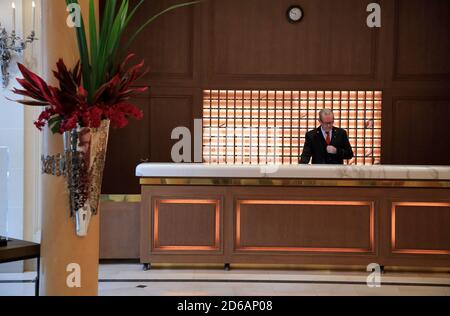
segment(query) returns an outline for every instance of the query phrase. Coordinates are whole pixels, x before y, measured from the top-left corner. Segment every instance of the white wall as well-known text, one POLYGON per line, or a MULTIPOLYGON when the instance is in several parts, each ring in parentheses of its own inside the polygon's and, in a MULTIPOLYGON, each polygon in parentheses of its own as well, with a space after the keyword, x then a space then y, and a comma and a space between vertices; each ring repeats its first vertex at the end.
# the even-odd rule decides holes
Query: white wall
MULTIPOLYGON (((14 99, 18 98, 9 91, 16 83, 14 79, 17 74, 16 62, 12 62, 10 69, 11 77, 11 83, 7 90, 0 87, 0 146, 9 148, 9 162, 8 197, 8 219, 9 235, 14 238, 23 238, 23 212, 24 158, 24 107, 16 103, 6 100, 5 97, 14 99)), ((2 0, 0 3, 0 20, 2 25, 6 26, 7 30, 11 32, 12 16, 11 1, 2 0)), ((22 0, 15 1, 16 7, 16 30, 20 36, 22 32, 22 17, 21 13, 22 7, 22 0)))
MULTIPOLYGON (((24 158, 24 109, 16 104, 2 100, 0 102, 0 146, 9 148, 9 167, 8 190, 8 216, 9 222, 8 224, 10 237, 23 239, 23 212, 24 158)), ((8 92, 2 94, 12 97, 8 92)))
MULTIPOLYGON (((6 100, 5 97, 19 99, 9 91, 17 84, 15 78, 19 76, 16 61, 22 62, 35 71, 41 72, 41 49, 40 40, 28 47, 24 55, 16 58, 12 61, 9 72, 11 73, 10 86, 6 89, 0 88, 0 147, 5 146, 9 151, 8 206, 8 224, 10 237, 40 242, 40 167, 41 135, 34 127, 33 122, 39 114, 40 109, 36 108, 25 107, 17 103, 6 100)), ((16 7, 16 30, 19 36, 28 36, 32 28, 31 7, 32 0, 14 0, 16 7)), ((11 31, 12 17, 11 0, 0 0, 0 21, 2 26, 6 26, 7 32, 11 31)), ((0 265, 0 272, 23 272, 23 263, 10 265, 0 265)), ((36 33, 38 38, 42 38, 40 12, 40 0, 36 0, 36 33)))
MULTIPOLYGON (((23 175, 24 165, 23 160, 24 138, 24 108, 4 98, 14 98, 14 95, 8 90, 0 86, 0 146, 8 148, 9 154, 9 165, 7 186, 8 204, 8 233, 9 237, 18 238, 23 238, 23 175)), ((2 27, 6 27, 7 31, 10 32, 12 27, 12 16, 11 1, 0 0, 0 20, 2 27)), ((0 272, 21 272, 23 269, 23 263, 11 263, 0 265, 0 272)), ((21 1, 14 1, 16 5, 16 33, 21 34, 22 19, 20 14, 22 6, 21 1)), ((17 69, 13 60, 9 71, 13 76, 17 69)), ((8 89, 11 89, 14 79, 12 83, 8 89)))
POLYGON ((0 235, 4 237, 8 236, 7 218, 8 210, 8 196, 7 187, 9 163, 8 158, 8 149, 5 147, 0 147, 0 235))

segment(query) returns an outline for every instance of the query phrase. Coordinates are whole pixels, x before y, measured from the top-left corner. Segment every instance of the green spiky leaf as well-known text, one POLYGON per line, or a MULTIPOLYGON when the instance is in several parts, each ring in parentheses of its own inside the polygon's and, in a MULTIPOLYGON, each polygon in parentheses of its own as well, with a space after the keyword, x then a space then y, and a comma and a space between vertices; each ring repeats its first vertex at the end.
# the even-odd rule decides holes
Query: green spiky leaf
MULTIPOLYGON (((131 11, 129 5, 129 0, 121 0, 119 7, 117 0, 106 0, 103 12, 101 25, 97 23, 95 8, 95 0, 90 0, 89 5, 89 47, 88 44, 83 16, 81 16, 81 26, 75 29, 83 75, 83 85, 88 93, 88 99, 92 100, 94 93, 106 82, 108 82, 117 70, 121 54, 125 53, 142 31, 152 22, 166 13, 179 8, 196 4, 204 0, 195 1, 174 5, 162 11, 146 20, 130 38, 121 49, 121 41, 124 34, 129 23, 145 0, 141 0, 131 11)), ((78 0, 65 0, 68 5, 73 3, 78 4, 78 0)))

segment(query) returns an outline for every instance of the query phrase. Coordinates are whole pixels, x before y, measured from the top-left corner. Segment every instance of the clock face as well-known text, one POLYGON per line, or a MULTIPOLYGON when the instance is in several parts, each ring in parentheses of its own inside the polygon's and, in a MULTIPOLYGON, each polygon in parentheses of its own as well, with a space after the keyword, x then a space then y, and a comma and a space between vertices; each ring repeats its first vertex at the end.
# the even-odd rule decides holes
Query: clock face
POLYGON ((291 22, 299 22, 303 17, 303 12, 301 8, 297 6, 293 6, 288 9, 288 17, 291 22))

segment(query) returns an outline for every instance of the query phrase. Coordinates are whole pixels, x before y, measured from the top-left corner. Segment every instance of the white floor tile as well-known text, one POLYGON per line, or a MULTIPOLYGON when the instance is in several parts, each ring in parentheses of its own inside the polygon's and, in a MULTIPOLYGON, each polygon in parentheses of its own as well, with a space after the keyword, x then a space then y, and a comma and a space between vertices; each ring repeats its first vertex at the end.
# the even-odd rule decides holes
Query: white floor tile
MULTIPOLYGON (((99 282, 99 295, 104 296, 282 296, 357 296, 438 295, 450 296, 450 287, 436 286, 422 286, 400 285, 404 283, 422 283, 450 285, 450 274, 440 273, 420 273, 388 272, 382 276, 382 282, 392 282, 401 284, 389 285, 384 284, 379 288, 370 288, 364 283, 368 273, 355 271, 327 271, 265 270, 233 269, 229 271, 218 269, 167 269, 158 268, 143 272, 141 264, 108 264, 100 266, 99 271, 100 280, 117 280, 121 282, 99 282), (348 282, 363 282, 363 284, 336 284, 343 281, 348 282)), ((34 283, 26 283, 2 284, 1 280, 33 280, 36 274, 31 272, 23 274, 0 274, 0 295, 34 295, 34 283)))
POLYGON ((0 283, 0 296, 34 296, 35 294, 35 287, 34 283, 16 283, 12 284, 8 283, 0 283))

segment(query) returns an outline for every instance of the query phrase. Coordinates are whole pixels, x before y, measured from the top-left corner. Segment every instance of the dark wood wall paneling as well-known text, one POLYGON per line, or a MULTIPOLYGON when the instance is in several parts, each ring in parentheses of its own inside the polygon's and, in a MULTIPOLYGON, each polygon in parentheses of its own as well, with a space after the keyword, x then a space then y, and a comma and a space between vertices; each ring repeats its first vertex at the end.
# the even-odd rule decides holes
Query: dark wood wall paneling
POLYGON ((140 237, 140 208, 141 204, 137 202, 125 202, 101 201, 100 238, 100 259, 134 259, 139 258, 140 250, 140 245, 139 241, 140 237))
POLYGON ((213 76, 231 80, 247 79, 277 81, 274 86, 284 88, 283 80, 360 80, 375 79, 375 67, 378 53, 376 47, 378 32, 367 27, 360 27, 367 17, 365 1, 343 1, 324 0, 320 1, 304 1, 302 6, 305 12, 305 18, 301 24, 295 25, 288 23, 284 13, 292 1, 212 1, 209 12, 210 24, 209 40, 212 45, 210 52, 210 69, 213 76))
MULTIPOLYGON (((200 5, 176 10, 155 21, 139 38, 131 50, 146 61, 150 71, 139 84, 151 87, 149 93, 135 100, 146 114, 142 122, 133 122, 126 130, 112 131, 104 184, 104 193, 129 194, 140 193, 138 181, 134 176, 134 170, 139 161, 170 162, 171 141, 170 134, 173 128, 181 125, 192 128, 194 119, 202 116, 202 89, 383 89, 383 164, 450 164, 450 149, 443 135, 448 135, 448 120, 450 116, 450 0, 381 0, 382 14, 382 26, 379 30, 366 27, 366 6, 373 0, 304 0, 296 1, 304 8, 305 16, 301 24, 289 24, 285 16, 286 9, 292 4, 292 0, 207 0, 200 5)), ((168 0, 144 1, 131 29, 151 14, 180 1, 168 0)))

